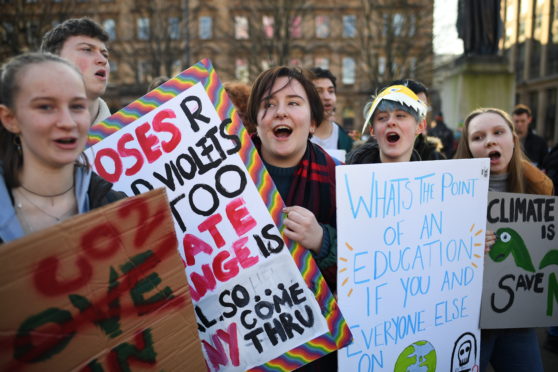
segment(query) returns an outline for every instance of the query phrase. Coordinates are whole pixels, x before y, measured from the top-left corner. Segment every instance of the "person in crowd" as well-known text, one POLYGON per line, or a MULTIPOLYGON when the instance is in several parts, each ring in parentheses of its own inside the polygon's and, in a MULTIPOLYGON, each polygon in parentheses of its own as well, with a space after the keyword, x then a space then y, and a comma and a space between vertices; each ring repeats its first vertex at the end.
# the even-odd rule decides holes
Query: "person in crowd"
MULTIPOLYGON (((414 148, 420 157, 421 160, 441 160, 446 159, 441 150, 443 146, 437 138, 427 136, 424 131, 415 138, 414 148)), ((395 85, 402 85, 407 87, 412 90, 426 107, 428 107, 428 90, 425 85, 418 81, 410 79, 400 79, 389 82, 379 89, 381 91, 387 87, 395 85)), ((370 136, 367 142, 375 143, 375 138, 372 136, 370 136)), ((426 129, 426 115, 424 119, 425 121, 424 126, 426 129)))
POLYGON ((251 90, 251 86, 246 83, 238 81, 228 81, 223 84, 224 88, 236 109, 241 119, 249 134, 253 134, 256 130, 255 124, 247 121, 246 114, 248 99, 250 95, 251 90))
POLYGON ((160 76, 158 76, 153 79, 148 86, 147 91, 147 93, 155 89, 170 79, 169 77, 162 75, 160 76))
MULTIPOLYGON (((321 148, 310 141, 311 135, 323 121, 324 110, 318 94, 312 82, 305 76, 306 72, 294 67, 278 66, 262 72, 255 81, 249 98, 246 114, 248 122, 256 123, 256 132, 251 137, 286 206, 284 210, 284 235, 310 251, 333 293, 336 289, 337 234, 336 230, 335 167, 338 163, 321 148)), ((299 369, 306 371, 316 371, 335 370, 337 365, 337 354, 333 352, 299 369)))
POLYGON ((427 131, 428 136, 435 137, 441 140, 442 146, 442 151, 446 158, 450 160, 453 156, 454 148, 454 136, 452 130, 448 128, 444 120, 442 113, 441 112, 437 115, 436 115, 434 120, 428 128, 427 131))
POLYGON ((86 88, 92 125, 104 120, 111 115, 109 108, 101 96, 105 93, 109 79, 110 70, 109 59, 109 53, 105 43, 109 40, 108 35, 100 25, 85 16, 78 19, 74 18, 66 20, 46 33, 43 37, 40 49, 44 52, 56 54, 74 64, 81 72, 86 88))
MULTIPOLYGON (((490 157, 490 171, 489 190, 494 191, 548 195, 552 195, 553 190, 552 181, 526 159, 521 147, 519 137, 516 133, 511 119, 508 114, 501 110, 494 108, 482 108, 474 111, 468 115, 464 122, 463 132, 455 156, 458 159, 490 157)), ((503 371, 519 371, 538 372, 543 371, 542 361, 539 346, 535 329, 529 328, 519 329, 500 329, 496 330, 486 329, 481 330, 481 338, 480 371, 485 372, 490 362, 496 372, 503 371)), ((491 242, 486 245, 490 247, 495 240, 494 235, 491 242)))
POLYGON ((15 240, 25 235, 51 226, 70 217, 125 197, 123 193, 113 191, 110 184, 88 169, 86 161, 79 161, 86 143, 90 122, 89 103, 83 78, 79 71, 69 62, 52 54, 29 53, 14 57, 3 66, 0 85, 0 192, 0 243, 15 240))
POLYGON ((353 144, 353 140, 340 125, 335 122, 336 98, 336 78, 329 70, 316 67, 310 70, 312 73, 311 78, 313 83, 317 90, 324 108, 324 117, 321 124, 317 127, 311 139, 311 141, 319 145, 325 149, 335 149, 344 150, 348 153, 352 148, 353 144))
POLYGON ((427 111, 426 106, 411 89, 403 85, 393 85, 383 89, 372 101, 367 103, 364 109, 365 120, 363 131, 369 130, 371 137, 375 137, 375 142, 369 142, 353 150, 347 157, 347 164, 360 164, 417 161, 422 160, 419 154, 414 148, 415 138, 424 131, 426 123, 424 119, 427 111))
POLYGON ((527 156, 537 167, 541 168, 544 159, 548 152, 548 146, 545 140, 536 134, 534 132, 530 125, 533 119, 531 110, 527 105, 519 104, 513 110, 512 115, 515 131, 519 137, 522 148, 527 156))
POLYGON ((331 289, 335 292, 336 251, 335 161, 322 148, 310 142, 310 137, 323 118, 323 108, 318 94, 311 81, 306 78, 302 69, 280 66, 265 71, 259 75, 252 87, 246 114, 248 122, 256 123, 256 133, 251 137, 286 206, 284 223, 285 227, 284 233, 286 237, 299 243, 312 252, 331 289))

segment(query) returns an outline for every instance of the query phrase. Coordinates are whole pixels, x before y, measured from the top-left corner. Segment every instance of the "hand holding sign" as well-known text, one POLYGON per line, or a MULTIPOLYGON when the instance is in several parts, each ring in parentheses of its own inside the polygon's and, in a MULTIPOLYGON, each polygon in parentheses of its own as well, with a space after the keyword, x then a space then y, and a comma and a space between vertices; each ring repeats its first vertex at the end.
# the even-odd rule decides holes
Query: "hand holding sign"
POLYGON ((317 254, 321 248, 323 236, 323 230, 313 213, 304 207, 298 206, 291 206, 283 209, 285 216, 284 222, 285 228, 283 232, 288 238, 298 243, 304 247, 313 251, 317 254))

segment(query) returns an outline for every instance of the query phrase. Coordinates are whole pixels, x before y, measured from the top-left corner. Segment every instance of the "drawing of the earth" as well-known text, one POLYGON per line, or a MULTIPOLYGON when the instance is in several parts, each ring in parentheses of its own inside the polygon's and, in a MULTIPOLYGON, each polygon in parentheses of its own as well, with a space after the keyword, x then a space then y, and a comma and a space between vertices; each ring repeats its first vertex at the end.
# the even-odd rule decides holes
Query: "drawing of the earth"
POLYGON ((394 368, 394 372, 435 372, 436 368, 436 353, 432 344, 427 341, 418 341, 405 348, 398 358, 394 368))

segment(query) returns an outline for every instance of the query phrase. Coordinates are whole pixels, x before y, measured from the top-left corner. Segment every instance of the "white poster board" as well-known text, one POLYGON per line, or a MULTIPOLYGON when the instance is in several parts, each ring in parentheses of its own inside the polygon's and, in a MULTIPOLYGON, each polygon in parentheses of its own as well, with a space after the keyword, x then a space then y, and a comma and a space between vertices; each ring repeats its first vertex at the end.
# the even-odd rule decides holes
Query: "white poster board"
POLYGON ((558 205, 556 197, 548 196, 490 192, 488 204, 488 223, 487 228, 496 234, 497 240, 486 257, 481 314, 481 328, 513 328, 554 326, 558 325, 558 244, 557 229, 558 205))
POLYGON ((239 138, 227 132, 228 119, 221 119, 201 83, 197 83, 90 148, 86 152, 96 172, 115 184, 115 189, 131 194, 143 193, 153 188, 165 187, 169 198, 179 242, 179 251, 186 267, 186 273, 199 325, 199 333, 208 366, 213 370, 243 370, 260 365, 329 331, 314 295, 304 281, 238 153, 241 147, 239 138))
POLYGON ((489 163, 487 159, 472 159, 360 165, 338 166, 336 172, 338 217, 338 302, 354 336, 354 342, 338 352, 340 371, 457 371, 478 368, 479 358, 479 320, 484 248, 489 163))

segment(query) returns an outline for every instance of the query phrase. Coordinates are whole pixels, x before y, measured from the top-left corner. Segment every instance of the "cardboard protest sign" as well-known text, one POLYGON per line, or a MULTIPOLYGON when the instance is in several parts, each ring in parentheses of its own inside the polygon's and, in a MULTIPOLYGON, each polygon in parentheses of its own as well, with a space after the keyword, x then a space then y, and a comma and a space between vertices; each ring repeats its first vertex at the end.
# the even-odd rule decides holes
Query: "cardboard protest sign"
POLYGON ((481 328, 512 328, 554 326, 558 324, 558 242, 556 225, 558 221, 557 198, 548 196, 490 192, 488 204, 488 220, 487 229, 495 233, 498 239, 485 258, 485 264, 481 316, 481 328))
POLYGON ((184 280, 183 266, 176 250, 177 244, 167 199, 162 189, 144 195, 120 201, 86 214, 77 216, 48 229, 27 236, 19 240, 0 246, 0 256, 4 264, 0 274, 0 295, 3 300, 0 316, 0 369, 4 371, 128 370, 205 370, 205 362, 197 338, 197 327, 188 290, 184 280))
POLYGON ((479 357, 479 320, 486 218, 485 211, 487 196, 489 164, 487 159, 337 166, 338 244, 338 301, 354 336, 354 342, 339 352, 339 371, 368 371, 377 370, 402 371, 413 370, 436 371, 457 371, 478 369, 479 357))
POLYGON ((208 366, 213 370, 277 369, 291 370, 347 344, 350 339, 350 332, 326 284, 310 254, 306 249, 284 241, 281 236, 283 203, 237 114, 209 62, 205 59, 92 129, 92 144, 87 153, 96 171, 114 184, 116 189, 135 195, 156 187, 166 187, 179 241, 179 251, 184 261, 198 322, 199 334, 208 366))

